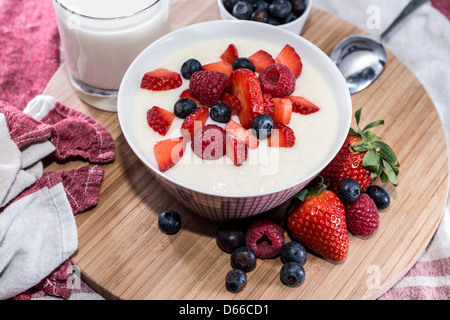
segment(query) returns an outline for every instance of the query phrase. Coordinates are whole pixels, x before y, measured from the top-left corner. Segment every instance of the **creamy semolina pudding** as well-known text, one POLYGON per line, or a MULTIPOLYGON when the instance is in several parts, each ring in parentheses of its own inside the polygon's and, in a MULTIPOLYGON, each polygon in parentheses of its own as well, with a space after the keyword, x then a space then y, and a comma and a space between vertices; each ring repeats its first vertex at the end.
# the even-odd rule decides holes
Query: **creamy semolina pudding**
MULTIPOLYGON (((339 117, 337 100, 325 74, 321 74, 310 62, 302 57, 303 66, 300 76, 296 79, 295 88, 291 95, 302 97, 314 103, 321 110, 307 115, 293 112, 288 125, 295 135, 295 144, 291 147, 269 147, 267 139, 260 139, 258 148, 248 148, 248 157, 242 165, 236 166, 230 158, 225 155, 215 160, 202 159, 193 152, 190 141, 188 142, 182 157, 174 166, 163 173, 180 184, 201 192, 223 195, 237 195, 244 196, 277 191, 293 185, 317 172, 331 151, 338 131, 339 117)), ((159 141, 181 136, 180 129, 184 120, 175 116, 168 132, 163 136, 150 127, 147 121, 147 111, 155 106, 174 113, 174 105, 179 99, 183 91, 189 88, 189 80, 182 78, 182 84, 177 88, 165 91, 154 91, 140 88, 138 83, 132 106, 133 132, 138 146, 143 155, 158 169, 153 146, 159 141)), ((203 65, 220 61, 220 55, 233 43, 239 52, 239 57, 248 57, 260 50, 264 50, 275 58, 283 48, 267 43, 246 39, 222 38, 215 40, 197 43, 170 54, 154 65, 149 65, 147 70, 142 70, 143 76, 147 71, 163 68, 179 73, 184 62, 193 58, 198 60, 203 65)), ((224 128, 226 123, 219 123, 209 118, 205 124, 214 124, 224 128)), ((238 115, 232 115, 231 119, 240 124, 238 115)))

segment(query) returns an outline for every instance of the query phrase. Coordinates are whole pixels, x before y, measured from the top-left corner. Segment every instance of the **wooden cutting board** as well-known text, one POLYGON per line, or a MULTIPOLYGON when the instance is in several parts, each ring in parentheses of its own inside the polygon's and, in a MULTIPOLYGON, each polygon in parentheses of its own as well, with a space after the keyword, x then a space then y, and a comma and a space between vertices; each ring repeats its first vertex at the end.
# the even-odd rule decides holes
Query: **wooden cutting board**
MULTIPOLYGON (((333 264, 309 253, 305 266, 306 282, 298 288, 288 288, 279 281, 280 259, 259 260, 256 269, 248 274, 248 284, 244 291, 236 295, 227 292, 224 285, 225 274, 231 269, 229 255, 221 251, 216 245, 214 236, 219 224, 205 220, 186 210, 156 182, 128 147, 118 123, 117 114, 101 111, 83 104, 75 95, 69 83, 64 65, 56 73, 44 93, 52 95, 68 106, 84 112, 109 130, 115 140, 117 156, 115 163, 104 165, 105 173, 98 206, 77 216, 79 248, 72 260, 81 270, 82 279, 107 298, 132 299, 373 299, 378 297, 398 281, 415 263, 427 247, 442 217, 448 194, 448 153, 443 129, 438 114, 419 80, 390 52, 386 69, 378 80, 366 90, 353 96, 354 111, 363 106, 363 125, 378 119, 384 119, 386 124, 374 131, 396 151, 401 164, 398 187, 386 186, 391 195, 391 206, 382 212, 379 230, 373 237, 364 240, 351 235, 349 253, 345 263, 333 264), (184 226, 178 234, 171 236, 163 235, 157 228, 157 215, 167 209, 178 210, 182 216, 184 226)), ((305 27, 303 36, 317 45, 327 54, 345 36, 362 33, 358 28, 325 12, 313 9, 305 27)), ((172 4, 172 28, 176 29, 197 22, 220 19, 215 0, 192 0, 172 4)), ((79 161, 48 165, 47 171, 62 169, 70 170, 87 164, 79 161)), ((280 217, 285 207, 281 207, 274 215, 280 217)))

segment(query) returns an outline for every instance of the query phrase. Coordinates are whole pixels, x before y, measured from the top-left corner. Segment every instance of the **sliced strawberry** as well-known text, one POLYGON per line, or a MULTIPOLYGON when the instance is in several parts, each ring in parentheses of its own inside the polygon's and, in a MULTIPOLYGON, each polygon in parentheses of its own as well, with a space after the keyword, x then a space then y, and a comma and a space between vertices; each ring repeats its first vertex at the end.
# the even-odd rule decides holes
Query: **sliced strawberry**
POLYGON ((314 113, 320 110, 320 108, 315 105, 315 104, 304 98, 299 96, 288 96, 285 98, 287 98, 292 101, 293 104, 292 111, 303 115, 307 115, 313 113, 314 113))
POLYGON ((155 106, 148 110, 147 115, 147 122, 152 129, 157 132, 163 136, 165 136, 169 130, 175 117, 175 114, 171 112, 156 106, 155 106))
POLYGON ((157 142, 154 147, 154 152, 158 167, 161 172, 165 172, 172 167, 181 159, 183 155, 185 150, 186 144, 182 137, 178 137, 180 138, 169 139, 157 142))
POLYGON ((234 44, 230 44, 220 57, 222 61, 232 64, 234 60, 238 58, 239 57, 237 48, 236 47, 234 44))
POLYGON ((145 73, 141 81, 141 88, 144 89, 156 91, 161 91, 174 89, 180 87, 182 83, 181 75, 175 72, 162 68, 158 68, 158 69, 145 73))
POLYGON ((227 77, 229 77, 233 71, 233 68, 231 64, 227 62, 223 61, 218 61, 220 62, 216 62, 203 65, 203 70, 206 71, 218 71, 223 73, 227 75, 227 77))
POLYGON ((238 115, 241 110, 241 104, 238 98, 231 94, 226 92, 224 92, 221 97, 221 101, 225 103, 230 107, 232 115, 238 115))
POLYGON ((273 102, 273 98, 271 94, 267 93, 263 93, 264 105, 264 113, 268 115, 273 118, 274 116, 274 109, 275 107, 273 102))
POLYGON ((271 134, 268 139, 268 146, 271 147, 287 147, 285 148, 293 147, 295 143, 295 136, 293 130, 289 127, 285 125, 281 124, 275 124, 271 134))
POLYGON ((274 98, 276 97, 272 98, 272 99, 274 106, 274 114, 273 118, 274 124, 282 124, 287 125, 290 123, 292 112, 292 101, 286 98, 274 98))
POLYGON ((248 154, 248 148, 245 143, 236 139, 233 135, 227 134, 226 143, 226 151, 227 157, 229 157, 233 162, 235 166, 240 166, 246 162, 248 154))
POLYGON ((183 122, 181 127, 182 135, 186 141, 191 141, 193 138, 196 131, 204 126, 209 117, 209 107, 199 107, 185 118, 183 122))
POLYGON ((232 135, 238 140, 245 143, 245 145, 251 149, 255 149, 259 146, 259 142, 256 136, 239 124, 232 120, 230 120, 225 127, 227 134, 232 135))
POLYGON ((239 99, 242 108, 238 116, 241 124, 244 128, 249 129, 251 126, 253 120, 259 115, 264 113, 264 101, 259 82, 256 74, 248 69, 237 69, 230 75, 231 87, 231 93, 239 99))
POLYGON ((180 98, 188 98, 194 101, 197 105, 198 106, 202 106, 202 103, 197 98, 193 97, 189 90, 190 89, 187 89, 185 90, 181 93, 180 98))
POLYGON ((302 61, 300 57, 293 47, 287 44, 280 52, 276 58, 275 57, 275 62, 284 64, 285 65, 289 67, 289 68, 297 79, 300 75, 303 67, 302 61))
POLYGON ((255 67, 255 71, 258 73, 262 72, 264 69, 270 65, 275 63, 275 59, 267 52, 263 50, 260 50, 247 58, 253 63, 255 67))

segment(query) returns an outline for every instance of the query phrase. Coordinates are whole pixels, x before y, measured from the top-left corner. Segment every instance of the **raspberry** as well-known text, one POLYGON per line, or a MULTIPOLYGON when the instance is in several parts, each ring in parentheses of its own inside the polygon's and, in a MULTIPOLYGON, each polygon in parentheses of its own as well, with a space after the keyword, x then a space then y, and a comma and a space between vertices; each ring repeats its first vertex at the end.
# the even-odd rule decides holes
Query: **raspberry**
POLYGON ((269 66, 262 71, 259 75, 259 80, 261 87, 262 92, 270 94, 274 97, 283 97, 291 95, 295 89, 296 79, 294 75, 290 69, 285 65, 280 63, 276 63, 269 66))
POLYGON ((189 87, 189 91, 195 98, 199 99, 201 103, 209 107, 211 107, 220 101, 221 95, 230 84, 230 81, 227 75, 221 72, 217 71, 198 71, 191 76, 189 87))
POLYGON ((224 156, 226 151, 226 133, 224 129, 216 125, 211 124, 204 127, 196 132, 192 141, 191 146, 194 153, 198 156, 203 159, 210 160, 218 159, 224 156))
POLYGON ((376 206, 373 200, 366 193, 362 193, 356 202, 344 204, 345 208, 348 229, 354 234, 363 237, 367 237, 373 234, 377 229, 379 225, 379 214, 376 206))
POLYGON ((285 241, 284 234, 284 229, 280 225, 276 223, 272 220, 268 218, 262 218, 255 221, 248 227, 246 235, 246 243, 247 247, 251 248, 255 252, 256 256, 262 259, 271 258, 276 256, 280 253, 285 241))

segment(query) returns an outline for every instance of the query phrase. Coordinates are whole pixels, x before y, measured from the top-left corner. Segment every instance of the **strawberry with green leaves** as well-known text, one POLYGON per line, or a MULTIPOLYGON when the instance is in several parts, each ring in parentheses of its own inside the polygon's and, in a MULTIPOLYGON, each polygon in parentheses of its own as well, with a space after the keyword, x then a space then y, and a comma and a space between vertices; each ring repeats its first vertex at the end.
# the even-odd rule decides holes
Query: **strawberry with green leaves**
POLYGON ((396 186, 398 182, 397 177, 399 173, 399 162, 393 150, 369 129, 385 124, 383 120, 378 120, 370 123, 362 129, 359 126, 362 108, 355 112, 355 117, 357 126, 357 130, 350 128, 349 133, 343 145, 335 157, 324 169, 321 174, 324 178, 330 181, 330 189, 335 190, 340 180, 347 178, 354 178, 358 183, 363 191, 373 184, 376 178, 379 177, 383 183, 389 181, 396 186))
POLYGON ((292 236, 303 245, 316 253, 333 262, 340 262, 344 260, 348 252, 349 244, 344 205, 335 193, 327 189, 327 185, 326 181, 320 176, 304 189, 297 194, 292 200, 291 205, 287 210, 287 226, 292 236))

